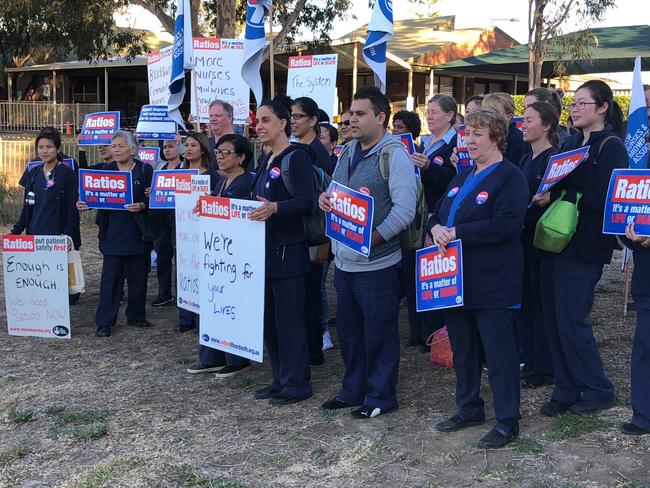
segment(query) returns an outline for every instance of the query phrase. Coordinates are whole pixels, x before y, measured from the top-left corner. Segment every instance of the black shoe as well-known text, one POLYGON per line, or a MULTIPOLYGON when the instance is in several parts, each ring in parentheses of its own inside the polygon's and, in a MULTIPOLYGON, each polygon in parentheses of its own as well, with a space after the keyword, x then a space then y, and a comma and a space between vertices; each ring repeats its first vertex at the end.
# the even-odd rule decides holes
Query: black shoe
POLYGON ((249 368, 251 364, 244 364, 246 365, 235 366, 231 366, 227 365, 216 372, 215 377, 221 379, 229 378, 234 376, 249 368))
POLYGON ((552 400, 540 407, 540 413, 547 417, 554 417, 562 414, 568 411, 572 406, 558 400, 552 400))
POLYGON ((586 415, 594 413, 611 408, 615 406, 615 400, 613 397, 610 401, 602 403, 600 402, 594 402, 586 400, 581 400, 569 408, 570 412, 577 415, 586 415))
POLYGON ((261 400, 274 398, 278 396, 280 392, 269 385, 256 391, 255 394, 255 399, 261 400))
POLYGON ((519 433, 513 432, 506 432, 496 427, 490 431, 490 432, 480 439, 478 443, 479 447, 486 449, 495 449, 502 448, 516 439, 519 433))
POLYGON ((369 419, 377 417, 383 413, 384 413, 381 408, 368 405, 364 405, 359 408, 351 412, 351 416, 358 419, 369 419))
POLYGON ((206 365, 199 363, 194 363, 188 367, 186 371, 191 374, 206 373, 216 372, 223 368, 224 364, 214 365, 206 365))
POLYGON ((628 423, 623 423, 620 428, 621 432, 626 435, 633 436, 640 436, 650 434, 650 431, 642 428, 630 422, 628 423))
POLYGON ((154 301, 151 304, 152 307, 157 307, 164 306, 170 304, 175 303, 175 301, 174 297, 168 297, 166 298, 158 298, 154 301))
POLYGON ((179 323, 176 328, 176 331, 179 333, 183 333, 195 329, 195 327, 192 323, 192 325, 187 325, 179 323))
POLYGON ((336 397, 332 399, 325 402, 320 406, 320 410, 324 411, 331 410, 337 410, 347 408, 351 408, 357 405, 353 404, 350 404, 346 402, 337 399, 336 397))
POLYGON ((535 389, 540 387, 554 384, 554 376, 550 375, 536 373, 534 373, 525 378, 522 384, 522 388, 529 389, 535 389))
POLYGON ((269 404, 273 405, 282 406, 298 403, 309 398, 311 398, 312 394, 306 395, 308 396, 297 397, 285 395, 279 393, 269 399, 269 404))
POLYGON ((130 326, 140 328, 149 328, 153 326, 152 323, 147 320, 141 321, 127 320, 127 325, 130 326))
POLYGON ((447 420, 440 422, 436 425, 436 429, 441 432, 452 432, 460 430, 470 426, 481 425, 486 421, 483 419, 467 419, 463 418, 459 415, 455 415, 447 420))
POLYGON ((97 337, 110 337, 111 335, 110 327, 98 327, 96 332, 95 335, 97 337))

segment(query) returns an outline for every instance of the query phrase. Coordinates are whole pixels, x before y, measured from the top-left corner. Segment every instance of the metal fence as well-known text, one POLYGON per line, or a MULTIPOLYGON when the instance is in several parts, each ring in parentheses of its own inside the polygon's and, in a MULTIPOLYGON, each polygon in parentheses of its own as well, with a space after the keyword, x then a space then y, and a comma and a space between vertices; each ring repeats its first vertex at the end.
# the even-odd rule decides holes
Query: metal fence
POLYGON ((63 133, 68 129, 80 129, 81 125, 86 114, 105 110, 103 104, 89 103, 77 103, 73 104, 46 102, 13 102, 1 101, 0 106, 0 131, 32 131, 39 130, 45 126, 53 126, 63 133))
MULTIPOLYGON (((20 178, 24 171, 28 161, 37 158, 35 147, 35 135, 19 134, 0 134, 0 174, 4 176, 6 183, 11 187, 16 187, 20 178)), ((78 147, 73 137, 63 137, 61 151, 67 156, 72 157, 78 160, 78 147)), ((96 148, 92 146, 86 146, 87 150, 86 153, 88 161, 91 163, 99 162, 99 158, 96 152, 96 148)))

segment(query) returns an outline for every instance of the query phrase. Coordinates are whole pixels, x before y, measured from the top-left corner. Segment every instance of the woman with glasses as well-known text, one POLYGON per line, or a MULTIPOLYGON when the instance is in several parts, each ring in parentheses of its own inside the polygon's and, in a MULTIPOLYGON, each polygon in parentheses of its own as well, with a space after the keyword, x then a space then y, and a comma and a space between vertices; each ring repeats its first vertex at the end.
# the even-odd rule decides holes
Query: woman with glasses
MULTIPOLYGON (((217 176, 216 181, 211 182, 212 190, 211 195, 225 198, 250 199, 250 196, 254 175, 246 169, 253 157, 253 149, 251 143, 244 136, 233 134, 228 134, 221 137, 216 144, 215 154, 221 176, 217 176)), ((199 361, 188 368, 187 373, 199 373, 216 372, 216 378, 229 378, 241 372, 250 366, 250 360, 203 345, 199 345, 199 361)), ((179 314, 182 325, 188 328, 198 327, 199 321, 199 315, 183 309, 179 309, 179 314)), ((205 140, 203 144, 207 144, 207 137, 199 133, 205 140)), ((197 134, 188 137, 188 141, 195 138, 197 134)), ((195 155, 191 149, 190 154, 195 155)))
MULTIPOLYGON (((122 298, 125 276, 128 281, 128 298, 126 312, 127 325, 142 328, 150 327, 151 323, 145 318, 145 308, 147 289, 147 279, 150 267, 150 255, 153 243, 145 241, 139 225, 134 215, 147 210, 147 200, 144 189, 151 187, 153 171, 152 167, 134 158, 139 150, 134 134, 119 129, 112 137, 113 162, 105 164, 102 169, 109 171, 122 171, 131 173, 133 189, 133 203, 125 206, 125 210, 97 210, 96 223, 99 228, 99 249, 103 256, 103 264, 100 285, 100 299, 95 318, 97 337, 108 337, 116 323, 122 298)), ((84 201, 77 201, 78 211, 86 211, 90 209, 84 201)))
POLYGON ((628 157, 622 138, 624 129, 621 109, 613 99, 612 89, 601 80, 590 80, 579 87, 570 108, 574 124, 579 132, 569 137, 561 149, 563 151, 589 146, 589 157, 551 190, 533 199, 537 205, 545 206, 559 198, 577 203, 578 213, 577 228, 566 248, 558 254, 543 253, 541 265, 542 273, 541 280, 544 321, 553 361, 555 387, 549 402, 540 408, 543 415, 555 416, 567 411, 580 415, 592 413, 614 406, 614 387, 604 372, 603 365, 588 317, 592 309, 595 288, 602 274, 603 265, 610 262, 616 243, 616 237, 602 233, 605 202, 612 169, 628 167, 628 157))
MULTIPOLYGON (((21 234, 24 230, 27 235, 65 235, 69 237, 68 249, 74 248, 78 250, 81 244, 80 233, 80 219, 76 204, 78 197, 78 179, 75 171, 62 163, 61 144, 60 133, 44 131, 37 136, 35 144, 40 162, 30 169, 26 169, 22 179, 25 183, 23 207, 19 218, 11 230, 11 234, 21 234)), ((70 303, 77 303, 79 295, 70 295, 70 303)))
POLYGON ((340 126, 341 144, 345 144, 351 141, 352 139, 350 124, 351 114, 348 110, 342 112, 340 117, 341 119, 340 126))

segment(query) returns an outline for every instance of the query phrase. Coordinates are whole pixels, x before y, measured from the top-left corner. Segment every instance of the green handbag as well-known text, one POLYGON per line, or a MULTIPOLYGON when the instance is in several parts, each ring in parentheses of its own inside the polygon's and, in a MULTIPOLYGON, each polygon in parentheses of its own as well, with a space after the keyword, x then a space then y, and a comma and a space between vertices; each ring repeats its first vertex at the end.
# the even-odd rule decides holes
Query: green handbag
POLYGON ((561 197, 551 204, 539 220, 536 226, 533 245, 537 248, 548 252, 559 253, 563 251, 569 243, 576 229, 578 218, 578 203, 581 197, 580 193, 577 194, 575 203, 563 200, 565 193, 563 190, 561 197))

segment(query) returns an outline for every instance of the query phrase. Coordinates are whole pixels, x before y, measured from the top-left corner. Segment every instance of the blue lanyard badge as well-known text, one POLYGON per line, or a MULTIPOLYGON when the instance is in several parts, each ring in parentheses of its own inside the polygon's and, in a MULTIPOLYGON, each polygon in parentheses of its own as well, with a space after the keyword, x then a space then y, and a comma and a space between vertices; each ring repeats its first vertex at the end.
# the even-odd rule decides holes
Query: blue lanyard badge
POLYGON ((462 201, 492 172, 500 165, 500 162, 489 167, 475 175, 475 171, 471 171, 469 175, 460 189, 454 188, 446 196, 453 198, 446 225, 449 228, 453 227, 454 223, 455 215, 462 201))

